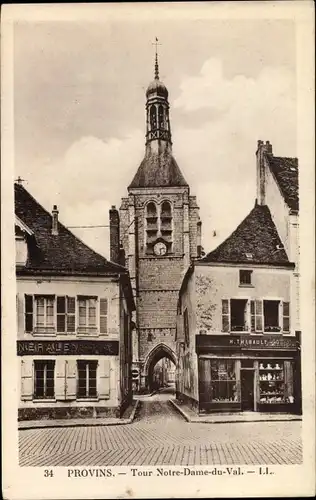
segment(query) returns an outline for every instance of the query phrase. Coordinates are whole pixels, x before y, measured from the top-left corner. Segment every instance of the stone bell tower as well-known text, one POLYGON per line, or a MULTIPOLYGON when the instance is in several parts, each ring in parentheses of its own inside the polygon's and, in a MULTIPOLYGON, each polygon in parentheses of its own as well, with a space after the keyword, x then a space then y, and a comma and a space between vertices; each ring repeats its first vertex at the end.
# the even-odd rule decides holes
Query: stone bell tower
POLYGON ((128 187, 128 196, 123 198, 120 209, 120 226, 121 243, 124 249, 134 291, 136 306, 135 328, 133 334, 133 374, 135 390, 151 390, 153 367, 159 359, 166 357, 176 362, 175 336, 178 293, 184 273, 193 259, 198 257, 201 249, 201 225, 196 197, 190 195, 190 189, 177 164, 172 152, 172 143, 168 96, 168 90, 159 78, 158 56, 156 49, 154 79, 149 85, 146 92, 146 131, 145 154, 132 181, 128 187))

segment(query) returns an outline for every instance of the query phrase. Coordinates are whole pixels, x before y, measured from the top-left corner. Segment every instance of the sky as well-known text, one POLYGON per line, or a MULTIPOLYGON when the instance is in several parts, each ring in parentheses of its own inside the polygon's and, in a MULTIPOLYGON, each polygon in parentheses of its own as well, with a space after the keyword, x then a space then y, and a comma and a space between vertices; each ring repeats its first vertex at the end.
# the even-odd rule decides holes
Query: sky
MULTIPOLYGON (((57 203, 60 221, 67 226, 90 225, 108 225, 108 211, 111 205, 120 206, 121 197, 127 195, 127 189, 144 155, 145 145, 145 91, 154 75, 154 47, 152 43, 156 36, 161 44, 159 48, 160 78, 168 88, 174 156, 199 205, 202 224, 202 243, 206 252, 212 250, 232 232, 255 204, 256 145, 258 140, 270 140, 275 156, 296 156, 296 92, 295 25, 291 20, 159 19, 108 20, 102 14, 97 21, 16 21, 14 29, 14 133, 15 175, 25 179, 24 186, 48 211, 57 203)), ((87 244, 103 255, 109 257, 109 228, 72 229, 87 244)))

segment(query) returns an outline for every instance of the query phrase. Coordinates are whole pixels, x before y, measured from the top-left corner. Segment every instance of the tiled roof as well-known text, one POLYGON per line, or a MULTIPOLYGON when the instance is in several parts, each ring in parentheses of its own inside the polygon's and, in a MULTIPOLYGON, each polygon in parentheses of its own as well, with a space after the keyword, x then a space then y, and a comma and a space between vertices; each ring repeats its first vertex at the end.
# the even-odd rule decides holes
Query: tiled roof
POLYGON ((37 272, 52 271, 58 273, 69 274, 74 274, 78 273, 83 274, 96 273, 101 274, 128 273, 125 268, 109 261, 91 249, 79 239, 64 226, 58 222, 58 235, 52 235, 51 229, 52 225, 52 217, 29 193, 22 185, 15 184, 15 213, 27 227, 33 231, 34 236, 28 236, 28 261, 23 271, 27 273, 30 272, 37 272))
POLYGON ((273 173, 278 184, 285 201, 290 209, 297 211, 299 208, 299 200, 298 177, 298 161, 296 158, 284 157, 276 157, 272 155, 268 154, 267 156, 271 170, 273 173))
POLYGON ((172 154, 169 150, 162 152, 155 152, 151 151, 147 152, 136 173, 133 180, 129 186, 129 188, 145 187, 177 187, 188 186, 172 154))
POLYGON ((266 206, 256 205, 237 228, 224 242, 198 262, 244 263, 251 264, 290 265, 289 261, 280 239, 276 228, 272 220, 269 208, 266 206))

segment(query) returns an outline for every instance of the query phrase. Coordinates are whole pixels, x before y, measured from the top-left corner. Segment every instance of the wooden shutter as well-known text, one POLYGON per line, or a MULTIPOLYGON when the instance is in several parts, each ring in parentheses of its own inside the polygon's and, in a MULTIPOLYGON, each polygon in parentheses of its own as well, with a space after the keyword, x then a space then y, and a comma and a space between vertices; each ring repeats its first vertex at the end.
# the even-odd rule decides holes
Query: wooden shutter
POLYGON ((100 399, 109 399, 110 397, 110 360, 108 359, 103 359, 101 358, 99 365, 100 374, 99 379, 99 391, 98 389, 100 399))
POLYGON ((288 302, 283 302, 283 332, 286 333, 290 333, 290 303, 288 302))
POLYGON ((55 398, 58 400, 65 400, 66 398, 66 361, 57 357, 56 364, 56 374, 55 381, 56 379, 55 392, 55 398))
POLYGON ((252 300, 250 302, 250 326, 251 332, 255 332, 256 328, 256 321, 255 316, 256 318, 255 311, 255 302, 256 301, 252 300))
POLYGON ((101 298, 100 301, 100 334, 107 334, 108 332, 107 322, 108 310, 108 300, 105 298, 101 298))
POLYGON ((66 398, 67 400, 71 400, 76 399, 77 379, 77 361, 75 360, 67 360, 66 363, 66 398))
POLYGON ((262 332, 263 330, 263 301, 261 300, 255 300, 255 331, 258 332, 262 332))
POLYGON ((33 360, 31 359, 22 359, 21 362, 21 400, 32 400, 33 396, 33 360))
POLYGON ((292 362, 290 361, 284 361, 284 372, 285 392, 285 397, 292 397, 294 396, 293 375, 293 369, 292 362))
POLYGON ((67 319, 66 328, 67 332, 72 333, 76 332, 75 331, 76 324, 75 320, 76 316, 76 301, 75 297, 67 297, 67 319))
POLYGON ((25 332, 32 332, 33 330, 33 296, 31 295, 25 295, 25 332))
POLYGON ((65 333, 66 329, 66 297, 64 296, 57 296, 57 332, 60 333, 65 333))
POLYGON ((230 330, 230 301, 227 299, 223 299, 222 302, 222 331, 227 332, 231 331, 230 330))

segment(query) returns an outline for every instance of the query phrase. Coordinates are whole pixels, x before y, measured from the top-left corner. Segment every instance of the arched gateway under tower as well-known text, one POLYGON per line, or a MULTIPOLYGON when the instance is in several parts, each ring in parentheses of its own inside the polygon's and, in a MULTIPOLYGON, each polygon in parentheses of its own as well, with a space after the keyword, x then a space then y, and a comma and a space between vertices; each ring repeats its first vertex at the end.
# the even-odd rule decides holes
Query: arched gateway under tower
POLYGON ((146 92, 146 121, 145 154, 132 181, 128 187, 128 196, 123 198, 120 209, 120 238, 126 257, 126 264, 129 269, 136 305, 135 328, 133 332, 133 363, 134 389, 142 391, 149 390, 148 371, 151 365, 148 361, 153 353, 158 356, 164 352, 174 363, 176 350, 175 341, 177 304, 178 294, 184 273, 189 265, 191 260, 198 257, 201 249, 201 225, 196 197, 190 195, 190 189, 173 155, 169 106, 167 88, 159 79, 158 57, 156 52, 154 79, 149 85, 146 92))

